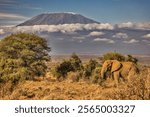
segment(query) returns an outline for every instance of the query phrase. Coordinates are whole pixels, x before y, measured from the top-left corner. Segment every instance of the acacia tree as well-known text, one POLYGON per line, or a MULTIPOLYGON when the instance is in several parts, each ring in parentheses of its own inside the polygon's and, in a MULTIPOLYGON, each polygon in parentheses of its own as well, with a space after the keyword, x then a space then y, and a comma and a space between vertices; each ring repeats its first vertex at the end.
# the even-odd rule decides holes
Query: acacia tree
POLYGON ((46 40, 34 34, 20 33, 16 34, 13 34, 5 38, 0 41, 0 80, 2 81, 6 81, 10 80, 13 81, 34 79, 36 76, 40 76, 45 74, 46 70, 46 60, 47 62, 50 58, 49 54, 50 50, 50 47, 48 47, 47 42, 46 40))

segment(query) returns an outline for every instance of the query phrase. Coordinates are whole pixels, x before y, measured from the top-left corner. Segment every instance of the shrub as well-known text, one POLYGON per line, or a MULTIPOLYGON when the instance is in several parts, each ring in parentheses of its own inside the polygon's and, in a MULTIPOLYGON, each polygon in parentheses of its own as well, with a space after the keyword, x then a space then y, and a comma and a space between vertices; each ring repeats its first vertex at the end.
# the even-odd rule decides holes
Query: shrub
POLYGON ((71 56, 70 60, 69 60, 71 63, 74 70, 74 71, 78 71, 82 69, 83 65, 82 67, 82 62, 80 58, 79 58, 74 52, 71 56))
POLYGON ((23 80, 34 79, 34 77, 44 75, 46 71, 46 60, 47 62, 50 58, 49 53, 50 49, 47 44, 46 40, 40 37, 33 34, 19 33, 17 34, 13 34, 5 38, 0 41, 0 78, 2 81, 6 81, 10 80, 14 82, 19 80, 23 80))
POLYGON ((95 68, 92 75, 91 80, 92 83, 100 83, 101 81, 100 82, 101 78, 100 71, 101 71, 101 67, 99 66, 95 68))
POLYGON ((58 79, 60 79, 62 76, 64 80, 65 76, 66 78, 67 73, 72 71, 73 72, 79 72, 81 77, 82 72, 81 72, 83 68, 82 63, 82 62, 78 56, 74 53, 73 53, 70 58, 69 60, 64 60, 63 62, 56 66, 55 70, 53 70, 53 75, 58 79))
POLYGON ((68 72, 73 71, 74 71, 74 69, 70 61, 63 61, 61 64, 56 67, 56 76, 57 78, 64 77, 66 76, 68 72))
POLYGON ((122 55, 122 54, 114 52, 109 52, 111 53, 107 53, 103 55, 101 59, 102 61, 103 62, 107 60, 112 60, 125 61, 125 56, 122 55))
POLYGON ((93 71, 96 67, 97 65, 98 67, 98 62, 95 60, 90 59, 88 63, 85 65, 84 70, 84 77, 90 77, 91 76, 93 71))
POLYGON ((139 60, 131 55, 129 55, 125 56, 119 53, 113 52, 109 52, 111 53, 107 53, 105 54, 100 58, 102 61, 103 62, 107 60, 112 60, 125 61, 129 61, 135 63, 136 65, 138 61, 139 60))

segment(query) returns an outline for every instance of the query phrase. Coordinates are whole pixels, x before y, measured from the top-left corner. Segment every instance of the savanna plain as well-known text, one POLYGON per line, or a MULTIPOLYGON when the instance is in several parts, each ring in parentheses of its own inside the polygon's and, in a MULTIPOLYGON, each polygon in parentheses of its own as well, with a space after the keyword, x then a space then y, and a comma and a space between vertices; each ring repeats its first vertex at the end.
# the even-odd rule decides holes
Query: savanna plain
POLYGON ((0 99, 5 100, 149 100, 150 98, 150 62, 148 57, 139 57, 138 68, 139 66, 140 72, 138 75, 134 76, 135 78, 130 82, 120 82, 118 87, 115 87, 114 82, 114 80, 109 78, 105 81, 102 84, 99 79, 100 78, 100 74, 101 62, 98 55, 79 55, 82 61, 83 66, 87 68, 90 64, 90 60, 97 61, 100 66, 100 67, 94 68, 90 71, 91 73, 85 75, 81 74, 81 71, 71 71, 67 73, 64 77, 58 77, 55 71, 56 67, 61 64, 60 63, 69 58, 69 55, 61 55, 57 56, 52 56, 52 57, 51 61, 47 63, 48 69, 46 75, 43 77, 39 77, 33 80, 26 80, 18 83, 14 85, 13 83, 9 82, 5 84, 1 84, 0 87, 0 99))

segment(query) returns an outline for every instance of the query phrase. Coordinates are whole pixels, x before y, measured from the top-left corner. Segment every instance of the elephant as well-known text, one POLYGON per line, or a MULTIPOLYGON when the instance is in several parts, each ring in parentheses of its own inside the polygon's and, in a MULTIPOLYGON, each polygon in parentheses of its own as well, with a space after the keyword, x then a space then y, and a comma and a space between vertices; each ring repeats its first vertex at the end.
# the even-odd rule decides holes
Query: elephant
POLYGON ((130 81, 131 79, 134 75, 139 73, 139 70, 136 64, 132 62, 121 62, 117 60, 107 60, 103 63, 101 71, 101 76, 102 80, 106 80, 107 78, 106 73, 107 75, 108 70, 110 72, 110 76, 109 77, 113 79, 114 81, 115 79, 115 83, 118 88, 118 84, 121 78, 124 80, 122 81, 130 81))

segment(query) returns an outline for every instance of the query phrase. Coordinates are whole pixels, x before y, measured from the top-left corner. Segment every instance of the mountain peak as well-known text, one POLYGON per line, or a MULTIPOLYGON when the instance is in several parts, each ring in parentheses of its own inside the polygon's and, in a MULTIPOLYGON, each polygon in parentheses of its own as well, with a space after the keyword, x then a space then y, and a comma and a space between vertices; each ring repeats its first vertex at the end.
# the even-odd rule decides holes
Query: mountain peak
POLYGON ((96 23, 100 23, 91 19, 87 18, 86 17, 79 14, 74 13, 70 12, 65 12, 63 13, 44 13, 36 16, 28 20, 23 23, 18 25, 19 26, 25 26, 40 25, 51 25, 66 24, 73 24, 78 23, 83 24, 96 23))

